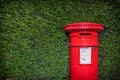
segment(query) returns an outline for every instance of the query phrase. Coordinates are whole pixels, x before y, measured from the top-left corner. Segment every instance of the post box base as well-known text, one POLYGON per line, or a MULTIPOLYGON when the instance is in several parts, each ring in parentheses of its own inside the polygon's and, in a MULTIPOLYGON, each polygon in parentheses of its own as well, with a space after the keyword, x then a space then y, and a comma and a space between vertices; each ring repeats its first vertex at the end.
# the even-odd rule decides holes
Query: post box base
POLYGON ((70 47, 70 53, 71 51, 70 56, 70 80, 98 80, 98 47, 70 47), (84 59, 83 60, 83 61, 80 60, 84 59), (87 61, 84 61, 85 60, 87 61))

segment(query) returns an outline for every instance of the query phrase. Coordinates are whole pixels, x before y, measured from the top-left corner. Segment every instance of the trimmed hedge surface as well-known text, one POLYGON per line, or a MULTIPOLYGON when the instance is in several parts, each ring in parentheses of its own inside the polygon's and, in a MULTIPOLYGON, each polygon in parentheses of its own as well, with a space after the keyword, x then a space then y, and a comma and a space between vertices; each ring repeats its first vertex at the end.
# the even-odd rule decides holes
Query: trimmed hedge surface
POLYGON ((3 79, 8 80, 69 80, 69 40, 68 33, 65 32, 63 28, 66 24, 75 22, 86 21, 95 22, 103 24, 105 29, 104 31, 100 33, 100 37, 99 42, 100 42, 99 53, 99 80, 120 80, 119 76, 120 72, 120 45, 120 30, 119 21, 120 17, 119 12, 120 12, 118 3, 120 1, 116 1, 117 4, 101 1, 97 1, 92 0, 90 3, 88 0, 82 1, 77 1, 67 0, 63 1, 55 0, 48 1, 40 0, 9 0, 5 2, 4 0, 1 0, 0 17, 0 28, 1 40, 0 45, 1 43, 0 50, 0 79, 3 80, 3 79))

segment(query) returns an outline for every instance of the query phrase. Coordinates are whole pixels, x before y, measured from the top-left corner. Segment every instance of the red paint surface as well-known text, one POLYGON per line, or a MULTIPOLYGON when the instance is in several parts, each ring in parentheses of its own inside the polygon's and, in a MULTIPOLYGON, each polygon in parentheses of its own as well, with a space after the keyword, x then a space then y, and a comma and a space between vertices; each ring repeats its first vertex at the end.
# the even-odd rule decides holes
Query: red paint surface
POLYGON ((70 34, 69 33, 70 39, 70 80, 98 80, 98 44, 99 46, 98 41, 98 34, 99 36, 98 32, 102 30, 103 30, 103 25, 95 23, 89 22, 79 22, 81 23, 76 23, 70 24, 66 26, 65 25, 65 30, 69 32, 70 34), (91 64, 80 64, 80 48, 84 48, 82 47, 91 47, 91 64))
POLYGON ((97 47, 95 51, 93 48, 95 47, 92 47, 92 51, 91 49, 92 52, 91 57, 91 64, 80 64, 80 51, 79 53, 80 49, 79 51, 80 47, 70 47, 70 76, 71 80, 97 80, 98 78, 98 49, 97 47))

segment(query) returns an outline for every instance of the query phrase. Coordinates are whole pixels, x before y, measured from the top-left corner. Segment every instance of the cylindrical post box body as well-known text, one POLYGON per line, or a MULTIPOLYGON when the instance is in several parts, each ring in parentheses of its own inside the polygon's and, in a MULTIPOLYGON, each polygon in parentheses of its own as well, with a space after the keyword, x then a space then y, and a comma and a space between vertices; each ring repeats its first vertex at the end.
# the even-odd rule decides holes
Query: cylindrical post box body
POLYGON ((102 30, 103 30, 103 26, 100 24, 89 22, 78 22, 80 23, 76 23, 70 24, 66 26, 65 25, 65 30, 69 32, 70 34, 69 33, 70 39, 70 80, 98 80, 98 44, 99 46, 98 41, 98 34, 99 36, 98 32, 102 30))

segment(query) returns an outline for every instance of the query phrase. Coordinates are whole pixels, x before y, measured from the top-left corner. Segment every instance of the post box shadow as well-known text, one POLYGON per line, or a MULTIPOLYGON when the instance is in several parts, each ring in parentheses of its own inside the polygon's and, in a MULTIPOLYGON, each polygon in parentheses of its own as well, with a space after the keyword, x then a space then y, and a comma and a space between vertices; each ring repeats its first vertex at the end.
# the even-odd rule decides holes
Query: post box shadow
MULTIPOLYGON (((69 33, 65 31, 64 32, 64 33, 67 38, 67 39, 64 41, 69 43, 67 45, 69 48, 68 48, 70 51, 69 40, 68 41, 69 38, 69 33)), ((66 80, 70 80, 70 74, 69 74, 63 79, 66 80)), ((68 69, 70 69, 70 66, 68 66, 68 69)), ((70 73, 70 71, 67 72, 70 73)), ((68 53, 69 55, 69 50, 68 53)), ((70 58, 68 59, 70 60, 70 58)), ((69 61, 69 62, 70 62, 71 61, 69 61)))
POLYGON ((65 31, 64 32, 67 38, 68 36, 69 38, 69 33, 65 31))
MULTIPOLYGON (((64 33, 66 37, 65 42, 67 42, 67 46, 70 47, 69 44, 69 33, 65 31, 64 32, 64 33)), ((68 54, 69 54, 69 53, 68 52, 68 54)))

